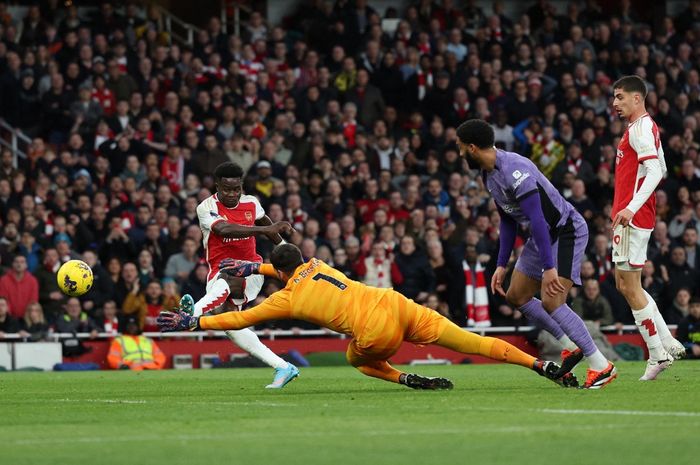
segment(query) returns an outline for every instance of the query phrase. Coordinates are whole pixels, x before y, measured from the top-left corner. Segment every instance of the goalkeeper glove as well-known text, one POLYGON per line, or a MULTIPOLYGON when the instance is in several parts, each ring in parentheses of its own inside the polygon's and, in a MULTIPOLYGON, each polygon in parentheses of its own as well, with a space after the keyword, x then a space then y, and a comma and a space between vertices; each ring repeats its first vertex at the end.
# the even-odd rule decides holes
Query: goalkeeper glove
POLYGON ((200 329, 199 322, 199 317, 192 316, 183 311, 179 311, 173 312, 163 311, 158 316, 156 321, 161 331, 165 332, 182 331, 192 331, 200 329))
POLYGON ((255 274, 259 274, 260 263, 231 259, 233 258, 226 258, 220 262, 219 268, 221 273, 227 274, 233 277, 239 277, 243 278, 255 274))

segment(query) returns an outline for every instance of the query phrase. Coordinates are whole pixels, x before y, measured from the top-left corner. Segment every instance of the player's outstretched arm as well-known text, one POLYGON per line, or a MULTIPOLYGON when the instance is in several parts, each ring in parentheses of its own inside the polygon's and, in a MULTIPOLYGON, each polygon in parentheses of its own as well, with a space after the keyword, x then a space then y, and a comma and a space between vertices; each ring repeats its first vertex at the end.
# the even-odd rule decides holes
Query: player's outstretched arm
POLYGON ((517 232, 517 222, 509 215, 504 212, 501 208, 497 206, 501 219, 499 230, 499 249, 497 263, 497 267, 492 277, 491 288, 493 294, 499 294, 505 297, 505 292, 502 286, 505 279, 505 270, 510 259, 517 232))
POLYGON ((199 318, 191 315, 183 311, 170 312, 168 311, 162 311, 158 316, 156 321, 159 328, 162 332, 187 331, 191 331, 199 329, 198 322, 199 318))
POLYGON ((260 263, 241 260, 237 260, 232 258, 226 258, 221 261, 219 265, 220 272, 230 276, 243 278, 255 274, 259 274, 260 263))
POLYGON ((183 311, 170 312, 166 311, 161 312, 157 318, 157 323, 162 332, 182 331, 243 329, 266 321, 291 318, 291 310, 288 298, 284 291, 279 291, 271 296, 259 305, 248 310, 237 312, 230 312, 214 316, 203 316, 195 317, 183 311))
POLYGON ((226 258, 220 262, 219 268, 221 272, 230 276, 243 278, 255 274, 260 274, 278 279, 277 273, 272 265, 268 264, 238 260, 230 258, 226 258))
MULTIPOLYGON (((273 225, 272 220, 266 215, 255 221, 255 224, 259 226, 268 226, 273 225)), ((274 234, 269 234, 267 237, 276 245, 280 244, 285 242, 281 235, 280 236, 279 232, 274 234)), ((283 231, 288 234, 292 232, 290 224, 290 229, 283 231)), ((285 221, 280 223, 286 223, 285 221)))
POLYGON ((530 194, 525 195, 520 202, 521 209, 530 221, 532 236, 541 255, 544 269, 542 284, 547 293, 551 297, 566 290, 559 280, 553 257, 550 235, 546 220, 542 208, 539 192, 535 191, 530 194))
POLYGON ((291 307, 289 303, 288 292, 283 290, 273 294, 260 304, 247 310, 238 312, 230 312, 213 316, 204 316, 200 317, 198 323, 200 329, 207 330, 218 330, 241 329, 259 324, 267 321, 281 319, 291 319, 291 307))

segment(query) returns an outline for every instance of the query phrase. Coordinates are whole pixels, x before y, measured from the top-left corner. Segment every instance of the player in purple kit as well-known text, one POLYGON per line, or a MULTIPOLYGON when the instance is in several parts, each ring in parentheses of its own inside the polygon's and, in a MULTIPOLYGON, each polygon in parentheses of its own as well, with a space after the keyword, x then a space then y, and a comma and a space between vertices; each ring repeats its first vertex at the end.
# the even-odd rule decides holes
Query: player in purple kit
POLYGON ((617 377, 616 368, 599 351, 582 321, 565 302, 571 286, 581 284, 580 268, 588 240, 588 230, 585 220, 563 197, 530 160, 518 154, 494 148, 494 132, 489 123, 476 119, 464 122, 457 130, 459 151, 472 168, 478 166, 482 171, 485 185, 494 199, 501 216, 500 243, 497 266, 491 281, 492 292, 502 294, 510 304, 515 306, 533 323, 554 335, 563 344, 561 374, 568 372, 585 356, 589 364, 584 388, 600 389, 617 377), (507 294, 502 286, 519 224, 528 227, 531 234, 516 264, 507 294), (534 297, 540 290, 542 302, 534 297))

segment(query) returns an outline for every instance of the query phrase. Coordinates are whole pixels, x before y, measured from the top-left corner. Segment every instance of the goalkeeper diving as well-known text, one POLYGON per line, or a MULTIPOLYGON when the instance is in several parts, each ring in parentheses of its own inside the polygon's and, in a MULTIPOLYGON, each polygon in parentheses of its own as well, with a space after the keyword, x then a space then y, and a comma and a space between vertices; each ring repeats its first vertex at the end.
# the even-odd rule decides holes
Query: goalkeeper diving
POLYGON ((214 316, 193 316, 181 310, 174 312, 161 312, 157 320, 162 331, 196 330, 225 330, 246 328, 269 320, 290 319, 304 320, 352 337, 346 353, 347 361, 365 375, 404 385, 416 389, 451 389, 454 385, 449 379, 427 377, 401 372, 390 365, 387 360, 397 352, 403 341, 421 345, 434 344, 465 354, 477 354, 499 361, 526 367, 564 387, 578 387, 578 381, 572 372, 557 378, 559 367, 556 363, 537 359, 503 340, 491 337, 483 337, 460 328, 437 312, 418 304, 393 290, 371 287, 350 279, 322 261, 314 258, 305 263, 299 248, 291 244, 280 244, 271 253, 271 265, 226 259, 222 263, 222 272, 238 277, 260 274, 280 279, 286 286, 268 297, 263 303, 244 311, 226 313, 214 316))

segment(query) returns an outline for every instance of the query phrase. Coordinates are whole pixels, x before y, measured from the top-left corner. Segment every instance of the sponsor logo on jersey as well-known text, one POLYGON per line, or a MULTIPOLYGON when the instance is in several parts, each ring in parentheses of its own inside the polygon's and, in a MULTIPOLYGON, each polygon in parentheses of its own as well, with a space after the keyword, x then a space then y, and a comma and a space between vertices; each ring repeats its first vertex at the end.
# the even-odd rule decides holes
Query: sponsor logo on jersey
POLYGON ((244 240, 250 239, 250 237, 245 237, 243 238, 223 238, 223 241, 221 242, 225 243, 244 240))
POLYGON ((522 175, 522 174, 519 170, 515 170, 512 174, 512 175, 515 179, 519 179, 522 175))
POLYGON ((253 217, 252 212, 248 211, 245 212, 245 217, 247 221, 253 221, 253 217))
POLYGON ((530 173, 527 173, 523 174, 518 171, 517 171, 513 173, 514 178, 516 173, 520 174, 519 175, 516 179, 517 179, 513 185, 512 186, 513 189, 515 189, 524 181, 528 178, 530 177, 530 173))

